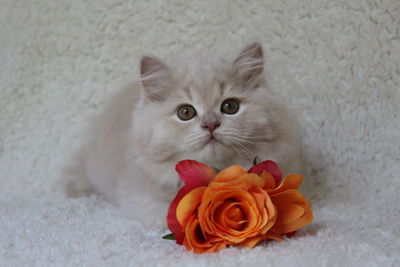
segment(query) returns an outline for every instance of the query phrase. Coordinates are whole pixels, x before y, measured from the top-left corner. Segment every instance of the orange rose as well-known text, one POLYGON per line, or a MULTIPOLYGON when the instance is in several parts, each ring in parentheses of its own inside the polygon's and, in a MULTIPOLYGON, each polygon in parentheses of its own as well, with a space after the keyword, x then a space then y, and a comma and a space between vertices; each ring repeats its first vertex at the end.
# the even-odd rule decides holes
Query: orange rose
POLYGON ((265 235, 273 225, 276 219, 276 211, 274 206, 266 191, 262 189, 265 183, 263 178, 255 174, 248 174, 244 169, 239 166, 232 166, 219 173, 208 187, 199 187, 193 190, 182 198, 177 207, 176 212, 176 216, 178 221, 185 230, 185 235, 184 244, 186 248, 195 252, 215 251, 225 247, 228 244, 237 244, 241 243, 242 246, 254 246, 256 243, 254 237, 262 235, 261 239, 272 238, 277 239, 276 235, 265 235))
POLYGON ((284 234, 296 231, 306 225, 311 223, 313 219, 313 215, 311 209, 311 203, 301 194, 297 191, 303 180, 303 176, 296 174, 291 174, 285 177, 281 184, 277 187, 273 186, 273 179, 271 175, 265 172, 262 176, 266 181, 266 185, 270 186, 265 188, 276 208, 278 213, 278 217, 274 225, 271 229, 271 232, 280 234, 284 234))
POLYGON ((207 188, 204 193, 202 201, 199 207, 198 215, 200 224, 206 233, 211 233, 224 239, 231 244, 238 244, 251 237, 266 233, 273 225, 276 219, 277 214, 274 206, 268 194, 262 189, 265 183, 264 179, 255 174, 248 174, 244 169, 239 166, 233 166, 224 170, 216 176, 214 180, 207 188))
POLYGON ((205 233, 201 227, 200 228, 199 221, 197 215, 197 210, 202 200, 202 197, 207 187, 202 186, 197 188, 193 190, 182 198, 177 206, 176 215, 178 221, 183 227, 185 236, 183 244, 187 249, 192 251, 196 253, 211 252, 217 251, 226 247, 226 242, 222 239, 218 237, 205 233))

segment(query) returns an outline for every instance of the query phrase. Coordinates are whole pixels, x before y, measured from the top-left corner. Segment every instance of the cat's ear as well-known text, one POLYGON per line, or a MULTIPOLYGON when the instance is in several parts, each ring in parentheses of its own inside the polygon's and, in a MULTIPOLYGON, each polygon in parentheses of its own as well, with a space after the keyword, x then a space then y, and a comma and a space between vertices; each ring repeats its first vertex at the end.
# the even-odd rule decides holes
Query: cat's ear
POLYGON ((149 100, 154 101, 160 101, 165 99, 166 95, 170 89, 172 85, 173 77, 171 69, 161 60, 155 57, 151 56, 142 56, 140 63, 140 70, 141 80, 145 93, 149 100))
POLYGON ((262 44, 255 42, 250 44, 243 48, 238 56, 233 63, 236 76, 243 82, 248 85, 253 86, 258 86, 264 79, 264 58, 262 44))

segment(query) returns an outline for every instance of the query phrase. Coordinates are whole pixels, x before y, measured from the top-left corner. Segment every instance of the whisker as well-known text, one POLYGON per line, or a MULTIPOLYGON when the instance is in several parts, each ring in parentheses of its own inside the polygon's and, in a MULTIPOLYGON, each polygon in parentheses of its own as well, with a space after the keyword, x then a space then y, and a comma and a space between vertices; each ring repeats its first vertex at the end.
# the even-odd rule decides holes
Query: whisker
POLYGON ((239 154, 244 154, 245 158, 249 160, 249 161, 253 160, 255 156, 254 152, 253 152, 247 148, 242 145, 238 143, 234 144, 231 145, 231 146, 234 151, 239 154))
POLYGON ((231 134, 226 134, 224 133, 225 136, 229 136, 231 139, 235 139, 235 140, 247 143, 254 145, 256 144, 256 143, 250 140, 249 140, 245 137, 240 136, 231 134))
POLYGON ((268 142, 270 138, 269 136, 271 133, 271 131, 266 131, 263 133, 255 135, 257 134, 255 134, 249 135, 244 133, 240 133, 235 131, 227 131, 223 132, 224 135, 238 137, 236 138, 240 138, 243 140, 251 141, 268 142))
POLYGON ((203 135, 195 134, 190 134, 185 138, 184 143, 189 147, 194 147, 200 145, 201 141, 205 138, 204 137, 203 135))

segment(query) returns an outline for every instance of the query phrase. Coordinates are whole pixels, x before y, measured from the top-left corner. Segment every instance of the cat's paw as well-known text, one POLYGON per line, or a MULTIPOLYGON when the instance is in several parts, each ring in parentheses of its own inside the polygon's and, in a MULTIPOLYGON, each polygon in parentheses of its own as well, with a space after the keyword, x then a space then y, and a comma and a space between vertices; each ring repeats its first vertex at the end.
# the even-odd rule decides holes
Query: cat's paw
POLYGON ((78 198, 88 196, 95 193, 94 189, 90 183, 84 179, 79 179, 75 178, 67 181, 64 186, 66 195, 72 198, 78 198))
POLYGON ((71 165, 63 169, 63 175, 61 179, 61 184, 64 192, 68 197, 76 198, 88 196, 95 193, 95 190, 93 186, 89 181, 85 175, 84 166, 81 164, 71 165))

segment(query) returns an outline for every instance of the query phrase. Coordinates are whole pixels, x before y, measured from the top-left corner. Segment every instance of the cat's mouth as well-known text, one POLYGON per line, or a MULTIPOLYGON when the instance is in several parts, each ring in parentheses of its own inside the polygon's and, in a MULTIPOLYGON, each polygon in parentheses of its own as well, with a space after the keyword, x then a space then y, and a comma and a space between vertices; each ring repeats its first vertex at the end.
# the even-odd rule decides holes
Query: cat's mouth
POLYGON ((208 144, 212 145, 219 144, 223 144, 220 140, 213 135, 211 135, 207 141, 205 145, 210 145, 208 144))

